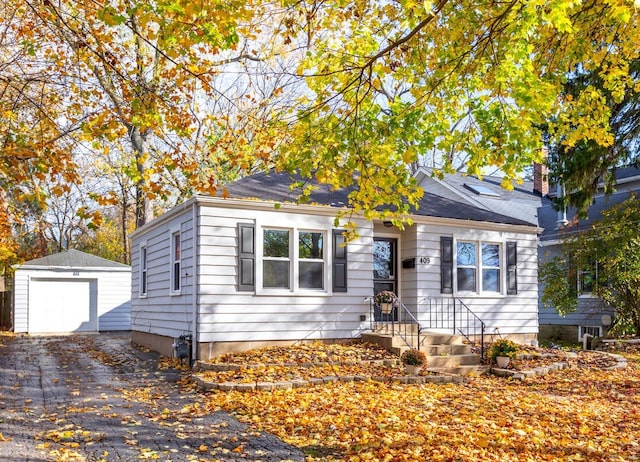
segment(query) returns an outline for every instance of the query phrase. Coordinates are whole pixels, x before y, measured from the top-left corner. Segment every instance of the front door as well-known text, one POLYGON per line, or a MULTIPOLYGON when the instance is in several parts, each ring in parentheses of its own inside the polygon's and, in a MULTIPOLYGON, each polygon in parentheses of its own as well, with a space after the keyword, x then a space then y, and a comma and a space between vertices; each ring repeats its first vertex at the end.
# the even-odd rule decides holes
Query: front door
MULTIPOLYGON (((374 295, 381 291, 390 291, 398 295, 397 286, 397 239, 393 238, 374 238, 373 253, 373 277, 374 295)), ((397 320, 397 309, 394 308, 391 314, 382 314, 379 306, 375 307, 374 316, 376 321, 386 321, 397 320)))

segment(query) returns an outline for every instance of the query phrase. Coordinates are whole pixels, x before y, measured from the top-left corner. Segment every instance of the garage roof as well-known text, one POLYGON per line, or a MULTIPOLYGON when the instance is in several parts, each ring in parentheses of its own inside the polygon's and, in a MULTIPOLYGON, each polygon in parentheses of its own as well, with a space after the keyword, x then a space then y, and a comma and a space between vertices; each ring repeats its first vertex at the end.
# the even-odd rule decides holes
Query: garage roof
POLYGON ((99 257, 73 249, 35 259, 24 263, 20 267, 50 267, 73 268, 102 268, 129 269, 130 267, 124 264, 99 257))

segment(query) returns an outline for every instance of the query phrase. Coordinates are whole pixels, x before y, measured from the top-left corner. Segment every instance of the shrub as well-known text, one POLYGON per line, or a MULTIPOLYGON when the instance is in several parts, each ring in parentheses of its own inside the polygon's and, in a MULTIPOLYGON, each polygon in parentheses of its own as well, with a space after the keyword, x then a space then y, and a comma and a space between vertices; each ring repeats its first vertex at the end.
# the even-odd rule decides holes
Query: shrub
POLYGON ((403 352, 401 356, 401 360, 404 365, 413 365, 418 366, 426 364, 426 357, 423 352, 416 349, 411 349, 403 352))

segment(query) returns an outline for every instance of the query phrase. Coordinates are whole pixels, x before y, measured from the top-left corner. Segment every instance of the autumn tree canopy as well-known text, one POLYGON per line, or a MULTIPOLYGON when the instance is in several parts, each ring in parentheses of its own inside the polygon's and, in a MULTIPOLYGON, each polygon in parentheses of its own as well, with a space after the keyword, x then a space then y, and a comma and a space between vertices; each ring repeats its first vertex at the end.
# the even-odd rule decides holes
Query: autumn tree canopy
POLYGON ((301 2, 290 8, 291 35, 303 36, 309 50, 299 68, 311 92, 303 102, 293 125, 295 141, 281 157, 287 168, 304 165, 303 170, 339 187, 349 182, 356 171, 360 187, 352 199, 364 209, 391 202, 404 210, 395 195, 402 194, 413 200, 421 193, 410 184, 407 166, 429 153, 443 172, 456 168, 456 159, 463 158, 467 172, 480 175, 486 165, 501 168, 506 188, 534 161, 539 161, 545 133, 549 144, 568 147, 583 143, 609 148, 616 141, 610 123, 610 103, 620 103, 627 95, 639 93, 640 84, 629 66, 638 56, 638 6, 629 1, 425 1, 404 0, 396 2, 301 2), (564 86, 574 75, 584 72, 597 74, 600 84, 586 85, 569 94, 564 86))
MULTIPOLYGON (((1 9, 0 117, 7 129, 2 135, 0 180, 8 194, 4 202, 39 193, 33 177, 58 182, 50 188, 54 194, 66 191, 69 183, 80 182, 75 166, 78 153, 98 159, 117 151, 123 171, 135 185, 136 221, 139 226, 153 215, 152 205, 197 193, 214 193, 231 177, 260 168, 277 168, 300 173, 338 188, 355 184, 350 206, 367 217, 401 215, 422 196, 410 173, 427 158, 439 173, 461 168, 479 175, 487 165, 502 170, 505 187, 512 187, 531 163, 540 160, 544 142, 569 149, 582 144, 608 149, 617 141, 611 122, 613 105, 636 96, 640 88, 633 66, 639 56, 638 7, 632 0, 430 1, 399 0, 395 2, 287 0, 276 4, 256 1, 114 0, 107 2, 79 2, 68 0, 8 0, 1 9), (581 73, 597 77, 568 93, 566 83, 581 73)), ((98 205, 118 200, 104 193, 95 195, 96 207, 82 210, 85 217, 99 222, 98 205)))
POLYGON ((571 144, 556 143, 550 147, 549 163, 551 180, 555 183, 563 184, 566 193, 556 199, 561 207, 569 205, 575 207, 580 215, 585 215, 598 188, 604 185, 605 194, 615 191, 616 176, 615 171, 616 167, 640 162, 640 93, 637 88, 640 83, 640 59, 636 58, 629 63, 629 79, 636 85, 629 85, 622 96, 608 89, 599 69, 588 71, 582 69, 572 74, 565 84, 566 97, 574 98, 589 87, 598 89, 606 100, 609 113, 609 125, 612 138, 612 143, 600 143, 594 139, 587 138, 571 144))

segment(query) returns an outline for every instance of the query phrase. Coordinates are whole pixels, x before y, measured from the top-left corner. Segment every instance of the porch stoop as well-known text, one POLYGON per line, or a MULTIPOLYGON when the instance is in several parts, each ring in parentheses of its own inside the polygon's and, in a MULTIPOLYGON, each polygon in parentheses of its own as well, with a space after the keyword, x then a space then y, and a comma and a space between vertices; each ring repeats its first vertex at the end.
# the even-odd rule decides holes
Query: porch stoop
MULTIPOLYGON (((456 335, 425 332, 421 333, 422 343, 420 350, 424 352, 427 357, 427 370, 433 373, 463 375, 480 375, 488 372, 489 367, 482 364, 480 355, 472 352, 472 345, 465 343, 464 337, 456 335)), ((363 341, 380 345, 389 351, 399 356, 409 347, 397 332, 403 332, 407 342, 415 348, 418 341, 417 333, 404 334, 405 326, 398 327, 396 323, 395 336, 390 325, 376 331, 362 334, 363 341)))

